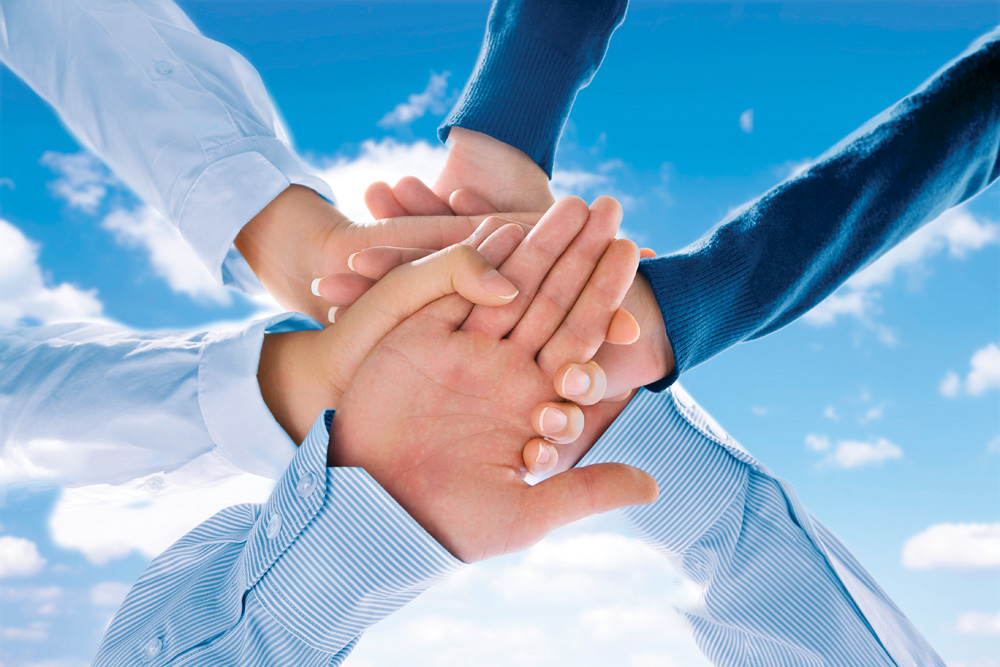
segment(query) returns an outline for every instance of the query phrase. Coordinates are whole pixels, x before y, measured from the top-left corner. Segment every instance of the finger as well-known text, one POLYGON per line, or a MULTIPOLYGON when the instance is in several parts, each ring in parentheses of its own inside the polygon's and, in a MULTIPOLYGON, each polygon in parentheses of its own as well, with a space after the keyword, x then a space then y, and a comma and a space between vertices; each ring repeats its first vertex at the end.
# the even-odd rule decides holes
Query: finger
POLYGON ((603 463, 566 470, 528 489, 521 511, 523 535, 520 542, 531 544, 539 540, 553 530, 577 520, 596 514, 628 506, 652 503, 658 496, 657 482, 648 474, 634 467, 617 463, 603 463))
POLYGON ((551 373, 564 362, 591 359, 609 334, 611 324, 614 320, 633 280, 638 263, 638 254, 635 244, 625 239, 618 239, 612 243, 598 265, 583 291, 555 332, 544 344, 537 357, 539 366, 544 372, 551 373))
MULTIPOLYGON (((495 306, 509 303, 517 295, 516 288, 493 267, 479 252, 467 245, 454 245, 420 260, 396 268, 379 281, 342 316, 338 313, 337 326, 330 329, 333 339, 327 347, 336 358, 323 366, 340 376, 333 379, 336 386, 345 386, 368 354, 387 333, 425 306, 443 297, 457 292, 464 299, 478 304, 495 306)), ((517 226, 506 226, 496 233, 503 235, 505 229, 520 234, 517 226)))
POLYGON ((474 309, 463 325, 463 330, 478 332, 497 339, 502 338, 514 327, 528 308, 546 275, 587 222, 591 210, 580 198, 567 197, 557 203, 546 213, 500 269, 518 288, 520 292, 517 298, 506 307, 497 309, 474 309))
MULTIPOLYGON (((312 293, 337 307, 329 311, 328 320, 333 323, 335 316, 340 316, 378 280, 400 265, 412 262, 436 252, 428 249, 397 248, 391 247, 377 247, 366 249, 352 254, 348 259, 348 267, 354 273, 337 273, 312 281, 312 293)), ((474 248, 479 248, 485 240, 502 227, 512 222, 494 215, 483 221, 471 236, 461 242, 474 248)), ((517 237, 518 241, 524 237, 522 232, 517 237)))
POLYGON ((413 176, 405 176, 399 180, 392 190, 395 200, 412 215, 452 215, 453 211, 446 202, 440 198, 426 185, 419 179, 413 176))
POLYGON ((628 345, 637 341, 641 334, 640 326, 635 318, 628 310, 620 307, 614 314, 609 325, 605 341, 617 345, 628 345))
POLYGON ((381 279, 390 271, 401 265, 415 261, 434 253, 435 250, 416 248, 401 248, 383 246, 366 249, 352 254, 348 259, 348 267, 359 276, 375 280, 381 279))
POLYGON ((547 475, 554 470, 558 464, 558 451, 556 447, 542 439, 536 438, 529 441, 525 446, 522 452, 522 456, 526 470, 531 474, 539 477, 547 475))
POLYGON ((312 286, 313 294, 322 298, 329 303, 341 306, 346 306, 352 304, 357 300, 375 284, 375 280, 352 273, 338 273, 313 281, 312 286))
POLYGON ((456 214, 467 215, 473 215, 494 213, 498 211, 491 203, 471 190, 463 189, 459 189, 451 193, 449 200, 449 204, 451 208, 456 214))
POLYGON ((657 255, 654 249, 644 247, 640 249, 640 259, 651 259, 656 258, 657 255))
MULTIPOLYGON (((622 209, 617 201, 608 197, 600 197, 591 206, 587 223, 546 277, 536 296, 509 336, 511 340, 533 355, 537 354, 558 329, 581 295, 596 267, 605 262, 604 255, 613 241, 621 221, 622 209)), ((595 348, 587 353, 557 358, 549 357, 555 364, 541 366, 542 370, 550 374, 554 372, 557 365, 567 361, 582 362, 592 357, 595 348)), ((599 330, 594 326, 586 327, 579 333, 586 333, 603 341, 610 315, 599 322, 599 330)))
MULTIPOLYGON (((489 215, 465 216, 444 215, 442 216, 410 216, 385 219, 366 224, 356 224, 350 228, 352 233, 358 235, 348 243, 358 249, 386 246, 404 248, 422 248, 441 249, 461 242, 470 236, 489 215)), ((541 216, 537 213, 514 213, 504 213, 505 218, 520 224, 527 234, 541 216)))
POLYGON ((364 193, 364 202, 374 219, 394 218, 411 214, 398 203, 393 193, 392 187, 387 183, 379 181, 371 184, 364 193))
MULTIPOLYGON (((504 225, 482 242, 478 249, 481 256, 493 266, 500 266, 514 251, 525 238, 524 232, 521 226, 514 224, 504 225)), ((475 305, 458 294, 453 294, 439 300, 424 309, 422 313, 443 322, 453 330, 458 328, 467 317, 475 305)))
POLYGON ((553 380, 554 389, 558 395, 578 405, 591 405, 603 399, 607 385, 607 378, 602 368, 596 362, 591 361, 585 364, 571 363, 565 364, 556 371, 553 380))
POLYGON ((584 425, 584 414, 578 406, 569 402, 564 403, 544 402, 535 406, 530 417, 531 423, 536 432, 550 442, 556 444, 563 444, 575 441, 583 431, 584 425))

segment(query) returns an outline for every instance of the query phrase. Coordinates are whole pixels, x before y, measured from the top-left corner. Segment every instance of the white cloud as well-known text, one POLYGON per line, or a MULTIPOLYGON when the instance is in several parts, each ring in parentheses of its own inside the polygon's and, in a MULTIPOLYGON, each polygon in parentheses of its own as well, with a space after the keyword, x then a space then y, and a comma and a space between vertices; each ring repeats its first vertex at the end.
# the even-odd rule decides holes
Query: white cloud
POLYGON ((739 117, 739 127, 744 133, 751 134, 754 128, 754 110, 751 108, 742 112, 739 117))
POLYGON ((121 605, 130 589, 130 585, 120 582, 104 582, 93 585, 89 592, 89 597, 92 604, 96 606, 117 608, 121 605))
POLYGON ((338 209, 354 221, 371 220, 363 199, 364 190, 373 182, 381 180, 393 184, 404 176, 413 175, 430 185, 443 167, 447 156, 447 148, 438 144, 432 145, 424 141, 401 143, 389 138, 380 141, 370 140, 363 142, 358 155, 352 158, 342 157, 322 169, 321 175, 331 186, 336 195, 338 209))
POLYGON ((431 72, 430 78, 423 92, 409 95, 406 102, 399 104, 378 121, 377 125, 384 128, 409 125, 429 112, 440 116, 446 113, 453 100, 448 93, 448 79, 451 73, 446 71, 442 73, 431 72))
POLYGON ((12 190, 16 189, 15 183, 12 179, 5 177, 0 177, 0 188, 4 188, 4 187, 8 188, 12 190))
POLYGON ((958 570, 979 569, 1000 570, 1000 523, 956 524, 935 524, 904 543, 902 561, 904 566, 911 569, 954 569, 958 570))
POLYGON ((38 262, 39 246, 25 236, 18 227, 0 218, 0 327, 10 327, 26 321, 37 321, 45 324, 62 321, 72 321, 92 318, 101 314, 102 306, 96 295, 96 290, 85 291, 67 283, 53 284, 44 275, 38 262))
POLYGON ((25 538, 10 536, 0 536, 0 578, 8 578, 34 575, 41 571, 47 560, 39 555, 37 546, 34 542, 25 538))
POLYGON ((825 418, 829 419, 835 422, 839 422, 840 418, 833 405, 828 405, 825 409, 823 414, 825 418))
POLYGON ((1000 454, 1000 434, 990 440, 987 444, 987 452, 994 454, 1000 454))
POLYGON ((661 639, 686 636, 690 631, 687 621, 675 610, 664 605, 650 604, 616 604, 582 611, 579 617, 580 622, 596 639, 607 641, 641 640, 650 636, 655 636, 661 639))
POLYGON ((59 176, 48 185, 54 196, 64 200, 72 207, 91 213, 95 212, 108 194, 109 189, 121 187, 121 183, 115 179, 102 162, 88 152, 64 154, 53 151, 47 151, 41 156, 40 163, 49 168, 59 176))
POLYGON ((645 582, 657 575, 670 583, 664 585, 665 600, 682 607, 691 604, 701 595, 694 585, 683 581, 663 558, 639 540, 612 533, 594 533, 562 538, 550 538, 538 544, 526 553, 516 565, 505 567, 494 578, 492 583, 497 592, 508 601, 530 600, 570 602, 575 600, 589 602, 618 599, 628 590, 633 590, 638 594, 645 589, 645 582))
POLYGON ((818 463, 818 467, 831 467, 845 469, 850 469, 879 464, 888 460, 901 459, 903 455, 902 449, 885 438, 878 438, 871 442, 846 440, 838 441, 834 447, 826 435, 808 434, 805 440, 807 448, 813 451, 827 453, 818 463))
POLYGON ((142 477, 122 485, 97 485, 64 489, 49 518, 49 528, 53 542, 61 547, 78 550, 92 563, 100 565, 137 551, 149 557, 157 555, 190 530, 224 508, 241 503, 265 502, 273 486, 274 481, 247 474, 239 474, 218 478, 206 471, 218 470, 225 463, 209 460, 213 454, 208 454, 170 473, 142 477))
POLYGON ((35 622, 24 628, 10 627, 0 628, 0 636, 8 640, 13 641, 42 642, 46 640, 49 635, 48 631, 49 627, 47 623, 43 622, 35 622))
POLYGON ((829 450, 830 446, 830 441, 829 436, 813 434, 808 434, 805 439, 805 444, 810 450, 820 452, 829 450))
POLYGON ((939 386, 939 390, 942 395, 949 398, 957 396, 960 392, 962 384, 961 379, 954 371, 948 371, 942 379, 939 386))
POLYGON ((643 652, 630 655, 628 665, 628 667, 679 667, 680 663, 676 662, 672 656, 666 654, 660 653, 643 652))
POLYGON ((767 416, 769 413, 768 407, 755 405, 751 407, 751 411, 754 415, 761 416, 767 416))
POLYGON ((187 295, 195 299, 205 299, 224 305, 231 303, 231 292, 216 281, 181 235, 179 231, 149 206, 143 206, 134 210, 118 209, 107 215, 101 223, 102 227, 112 233, 119 244, 126 247, 143 249, 148 255, 153 271, 167 283, 173 291, 187 295))
POLYGON ((950 398, 958 396, 964 390, 968 395, 979 396, 992 389, 1000 389, 1000 347, 994 343, 990 343, 985 347, 975 352, 970 361, 970 370, 963 384, 959 375, 953 371, 948 371, 940 383, 939 388, 942 395, 950 398))
POLYGON ((866 410, 864 414, 858 417, 858 424, 864 424, 881 419, 884 415, 886 404, 882 403, 866 410))
POLYGON ((0 608, 5 606, 10 609, 10 603, 18 604, 22 612, 38 616, 52 615, 66 608, 61 602, 64 597, 65 591, 61 588, 54 586, 20 586, 0 588, 0 608))
POLYGON ((970 635, 974 635, 993 636, 1000 635, 1000 612, 993 614, 974 612, 960 614, 956 624, 957 631, 961 634, 970 635))
POLYGON ((976 352, 970 361, 971 369, 966 379, 966 389, 970 395, 980 395, 991 389, 1000 389, 1000 347, 992 343, 986 347, 976 352))
MULTIPOLYGON (((994 243, 1000 238, 1000 226, 991 221, 978 219, 963 205, 949 210, 911 235, 876 261, 852 277, 839 289, 802 317, 804 321, 814 326, 830 325, 842 317, 850 317, 873 326, 872 319, 877 314, 881 288, 891 285, 899 275, 906 274, 915 284, 926 270, 927 261, 943 252, 953 259, 961 259, 972 252, 994 243)), ((888 343, 893 339, 887 329, 876 327, 883 341, 888 343)))

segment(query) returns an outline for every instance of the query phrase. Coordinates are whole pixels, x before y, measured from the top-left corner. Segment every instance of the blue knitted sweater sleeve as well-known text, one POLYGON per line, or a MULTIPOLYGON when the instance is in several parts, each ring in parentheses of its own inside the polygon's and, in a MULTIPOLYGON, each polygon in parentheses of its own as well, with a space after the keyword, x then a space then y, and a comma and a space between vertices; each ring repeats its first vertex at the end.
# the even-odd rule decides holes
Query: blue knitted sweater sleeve
POLYGON ((1000 171, 1000 32, 999 27, 983 37, 916 90, 828 151, 806 172, 779 185, 739 211, 693 245, 672 255, 641 262, 640 271, 649 280, 661 309, 676 363, 674 373, 649 388, 664 389, 681 373, 739 342, 758 338, 788 324, 825 298, 849 277, 947 209, 967 200, 996 180, 1000 171))
POLYGON ((496 0, 489 15, 486 34, 476 67, 454 109, 439 129, 439 136, 443 142, 454 125, 486 134, 526 153, 551 177, 555 147, 578 91, 589 83, 602 61, 612 33, 624 18, 627 0, 496 0))

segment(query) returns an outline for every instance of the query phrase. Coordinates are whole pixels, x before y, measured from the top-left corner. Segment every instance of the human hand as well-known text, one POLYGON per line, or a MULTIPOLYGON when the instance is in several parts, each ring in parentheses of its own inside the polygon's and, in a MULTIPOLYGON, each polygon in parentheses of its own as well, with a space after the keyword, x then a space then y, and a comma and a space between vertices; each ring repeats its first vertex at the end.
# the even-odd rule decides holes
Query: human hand
MULTIPOLYGON (((447 216, 434 215, 361 223, 351 221, 311 189, 293 184, 277 197, 243 228, 234 243, 265 287, 283 307, 309 315, 325 323, 330 305, 311 293, 310 284, 315 277, 346 270, 348 258, 354 253, 367 247, 389 245, 437 250, 458 243, 469 236, 487 216, 455 216, 449 211, 447 216)), ((540 214, 511 214, 506 217, 530 224, 536 222, 540 214)))
MULTIPOLYGON (((648 281, 637 273, 621 307, 635 318, 640 331, 639 339, 626 346, 610 332, 607 341, 595 354, 594 359, 607 373, 607 395, 611 397, 626 395, 632 390, 663 378, 673 370, 674 360, 660 309, 648 281)), ((391 187, 392 203, 381 201, 386 193, 376 193, 373 200, 373 185, 368 192, 369 205, 375 204, 375 210, 393 205, 394 211, 407 215, 422 214, 442 210, 431 203, 436 195, 414 178, 401 189, 391 187), (403 204, 410 208, 402 209, 403 204)), ((396 249, 374 248, 354 256, 352 267, 364 279, 376 278, 393 266, 392 260, 399 262, 418 255, 421 251, 403 251, 396 249)), ((349 281, 345 278, 337 278, 324 284, 324 294, 344 307, 350 304, 361 292, 366 284, 364 280, 349 281)), ((642 249, 641 257, 656 256, 651 250, 642 249)), ((616 215, 621 216, 620 209, 616 215)))
POLYGON ((372 184, 365 193, 366 204, 377 219, 413 215, 412 211, 421 211, 420 215, 444 215, 449 214, 474 215, 507 211, 546 211, 554 202, 547 175, 527 154, 488 135, 454 126, 449 133, 449 152, 445 165, 431 190, 414 177, 405 177, 394 188, 383 182, 372 184))
MULTIPOLYGON (((569 470, 531 487, 523 481, 522 446, 536 431, 529 416, 541 403, 562 408, 550 370, 567 349, 597 349, 633 276, 638 253, 631 241, 611 241, 617 224, 605 214, 584 225, 593 215, 581 201, 569 199, 552 208, 500 268, 520 292, 507 306, 485 309, 453 295, 427 306, 384 337, 359 367, 341 401, 331 430, 330 465, 361 465, 431 534, 460 559, 471 561, 525 548, 558 526, 588 515, 626 505, 651 502, 657 494, 655 482, 644 472, 616 463, 569 470), (580 267, 590 264, 580 280, 580 267)), ((504 253, 492 238, 479 247, 484 257, 495 263, 504 253)), ((360 316, 352 307, 332 330, 360 316)))

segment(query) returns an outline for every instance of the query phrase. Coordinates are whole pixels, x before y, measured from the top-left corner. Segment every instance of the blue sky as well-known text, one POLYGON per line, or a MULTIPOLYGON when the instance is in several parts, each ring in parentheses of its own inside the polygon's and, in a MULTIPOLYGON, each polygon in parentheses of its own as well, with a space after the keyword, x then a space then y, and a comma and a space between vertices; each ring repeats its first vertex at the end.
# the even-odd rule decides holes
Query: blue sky
MULTIPOLYGON (((760 341, 739 346, 684 376, 683 385, 731 434, 774 471, 794 483, 807 507, 839 535, 951 665, 997 666, 1000 636, 1000 194, 996 187, 924 229, 801 321, 760 341)), ((626 233, 664 253, 696 239, 735 208, 765 191, 915 87, 999 20, 996 3, 849 3, 632 5, 593 84, 580 94, 556 161, 556 189, 590 198, 610 192, 624 201, 626 233)), ((346 209, 355 211, 365 182, 414 172, 430 179, 444 156, 433 131, 474 66, 489 4, 477 2, 367 4, 183 2, 182 6, 207 34, 236 48, 258 67, 301 151, 329 180, 346 209)), ((65 132, 52 112, 9 71, 0 69, 0 238, 25 261, 0 267, 0 297, 0 326, 100 315, 138 328, 195 327, 250 317, 267 307, 214 286, 175 237, 65 132)), ((349 664, 628 664, 637 667, 704 664, 670 605, 688 593, 671 571, 608 516, 563 530, 534 550, 483 565, 440 587, 367 634, 349 664)), ((153 495, 149 479, 125 488, 100 490, 107 500, 95 505, 84 492, 36 486, 9 488, 0 519, 0 640, 0 665, 86 665, 115 606, 164 540, 199 520, 200 512, 267 492, 253 479, 189 492, 153 495)))

